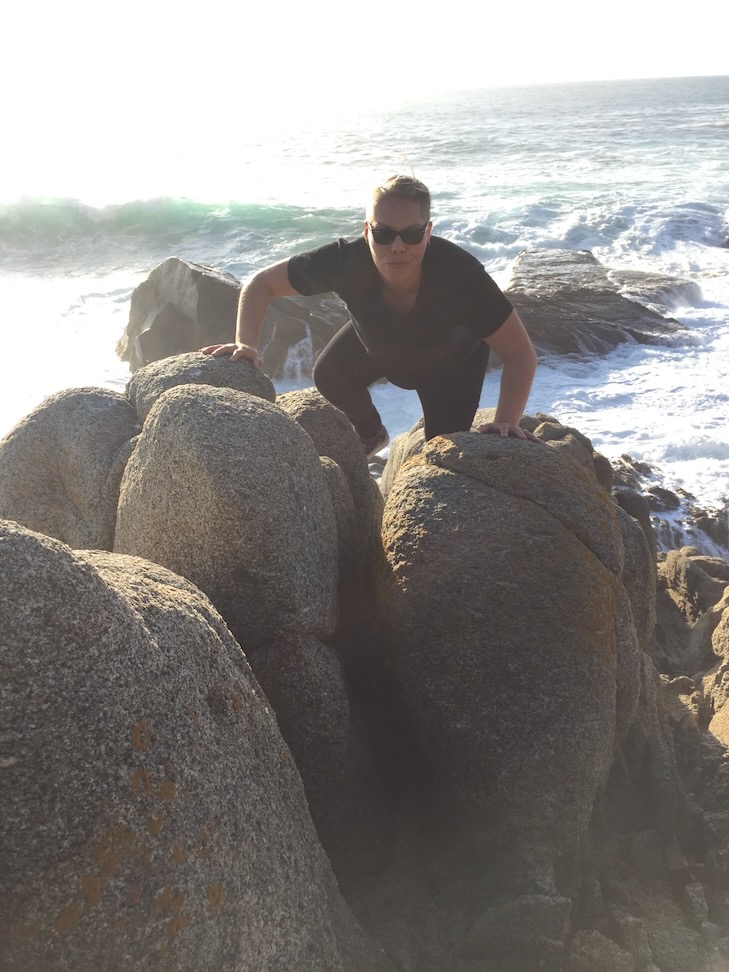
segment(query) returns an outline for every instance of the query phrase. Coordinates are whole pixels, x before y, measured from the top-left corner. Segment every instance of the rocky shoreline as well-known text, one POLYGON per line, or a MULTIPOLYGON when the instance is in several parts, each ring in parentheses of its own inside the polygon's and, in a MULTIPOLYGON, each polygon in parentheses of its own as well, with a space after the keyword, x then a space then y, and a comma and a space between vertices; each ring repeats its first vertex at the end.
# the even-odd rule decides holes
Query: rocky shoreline
POLYGON ((0 873, 0 968, 9 972, 178 968, 227 972, 531 972, 719 972, 727 961, 729 842, 729 562, 691 547, 659 551, 648 504, 631 467, 613 468, 579 432, 543 415, 523 419, 544 444, 461 433, 424 443, 419 427, 395 439, 378 485, 348 422, 312 389, 277 396, 269 378, 247 365, 188 352, 137 368, 124 395, 90 387, 53 395, 0 442, 0 627, 6 676, 0 686, 3 869, 0 873))

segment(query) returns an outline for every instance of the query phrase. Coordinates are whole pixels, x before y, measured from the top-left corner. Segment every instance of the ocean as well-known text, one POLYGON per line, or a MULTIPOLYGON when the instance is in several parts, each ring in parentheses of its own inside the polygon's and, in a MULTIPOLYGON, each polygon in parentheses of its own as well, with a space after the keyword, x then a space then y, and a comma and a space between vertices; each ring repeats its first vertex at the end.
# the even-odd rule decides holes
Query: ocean
MULTIPOLYGON (((0 437, 50 393, 66 387, 93 385, 123 390, 129 370, 115 355, 115 345, 126 324, 131 292, 159 262, 173 255, 226 270, 242 279, 262 266, 337 237, 358 235, 370 187, 394 172, 412 172, 432 188, 434 231, 473 252, 502 286, 515 257, 526 247, 589 249, 605 267, 674 275, 697 283, 699 296, 663 309, 689 329, 668 346, 623 345, 602 359, 542 358, 526 411, 548 413, 583 432, 608 459, 626 455, 654 466, 657 485, 690 493, 703 508, 726 510, 729 477, 729 77, 698 77, 543 85, 448 93, 377 110, 339 110, 279 126, 235 118, 225 132, 197 128, 194 138, 142 148, 120 131, 114 166, 67 165, 63 182, 50 161, 44 176, 37 167, 0 189, 0 312, 3 352, 0 362, 0 437)), ((392 437, 409 428, 420 415, 415 394, 384 385, 374 393, 392 437)), ((496 404, 498 373, 488 374, 481 405, 496 404)))

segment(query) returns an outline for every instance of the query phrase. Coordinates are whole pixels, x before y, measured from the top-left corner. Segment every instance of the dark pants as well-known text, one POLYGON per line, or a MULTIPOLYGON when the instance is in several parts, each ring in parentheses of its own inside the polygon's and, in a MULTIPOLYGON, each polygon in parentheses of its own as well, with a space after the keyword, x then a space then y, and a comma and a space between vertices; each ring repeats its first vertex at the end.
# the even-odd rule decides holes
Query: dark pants
POLYGON ((319 355, 313 374, 315 384, 320 393, 347 416, 363 440, 374 435, 382 423, 367 388, 379 379, 386 378, 399 387, 414 387, 422 404, 426 441, 438 435, 470 430, 479 403, 488 360, 488 346, 480 340, 469 353, 446 371, 426 369, 421 376, 410 374, 406 385, 398 380, 399 375, 384 362, 372 358, 360 341, 352 325, 348 322, 334 337, 319 355))

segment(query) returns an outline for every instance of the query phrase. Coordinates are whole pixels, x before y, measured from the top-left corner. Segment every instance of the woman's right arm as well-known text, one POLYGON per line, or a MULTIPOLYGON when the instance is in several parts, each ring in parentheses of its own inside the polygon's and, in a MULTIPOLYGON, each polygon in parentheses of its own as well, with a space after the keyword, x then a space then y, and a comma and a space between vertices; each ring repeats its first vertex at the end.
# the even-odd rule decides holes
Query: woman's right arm
POLYGON ((252 277, 241 290, 238 306, 235 342, 226 344, 215 344, 201 348, 200 352, 214 356, 230 355, 232 361, 243 359, 250 361, 256 368, 261 368, 262 358, 258 349, 262 327, 266 312, 271 301, 279 297, 297 296, 298 292, 290 285, 288 277, 288 260, 262 269, 252 277))

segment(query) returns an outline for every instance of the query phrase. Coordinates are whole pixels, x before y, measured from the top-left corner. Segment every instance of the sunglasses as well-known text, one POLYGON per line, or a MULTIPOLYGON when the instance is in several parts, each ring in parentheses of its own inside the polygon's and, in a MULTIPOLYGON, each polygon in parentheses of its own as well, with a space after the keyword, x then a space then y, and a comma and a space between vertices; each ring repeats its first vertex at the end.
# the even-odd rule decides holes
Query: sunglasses
POLYGON ((421 226, 417 225, 398 230, 385 226, 378 226, 368 223, 370 229, 375 243, 379 245, 391 245, 399 235, 402 242, 407 245, 414 245, 418 244, 422 241, 429 224, 427 223, 421 226))

